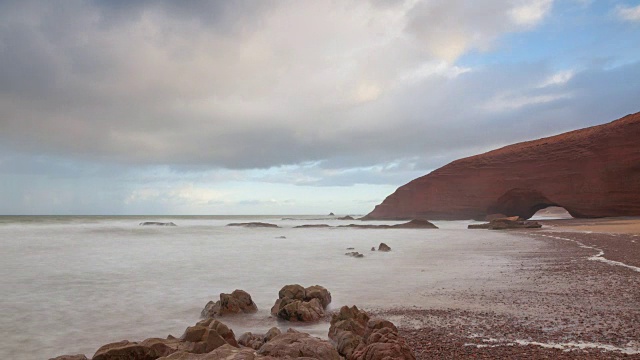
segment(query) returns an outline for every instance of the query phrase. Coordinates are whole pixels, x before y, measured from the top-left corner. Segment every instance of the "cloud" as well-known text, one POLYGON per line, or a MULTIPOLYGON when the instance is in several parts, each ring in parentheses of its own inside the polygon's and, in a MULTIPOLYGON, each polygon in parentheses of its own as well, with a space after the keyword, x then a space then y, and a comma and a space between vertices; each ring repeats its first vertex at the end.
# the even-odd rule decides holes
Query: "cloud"
POLYGON ((628 6, 618 5, 615 10, 615 14, 621 19, 625 21, 634 22, 640 22, 640 5, 634 6, 628 6))

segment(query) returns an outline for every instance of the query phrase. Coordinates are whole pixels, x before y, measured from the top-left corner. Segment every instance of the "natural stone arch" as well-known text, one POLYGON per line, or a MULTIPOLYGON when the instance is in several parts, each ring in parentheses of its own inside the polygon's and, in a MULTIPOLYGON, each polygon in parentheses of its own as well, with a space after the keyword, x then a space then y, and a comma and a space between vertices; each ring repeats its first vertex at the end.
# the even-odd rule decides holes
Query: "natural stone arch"
MULTIPOLYGON (((530 189, 514 188, 505 193, 492 205, 487 210, 487 214, 503 214, 509 216, 518 216, 526 219, 530 218, 539 210, 552 206, 563 206, 550 200, 540 192, 536 190, 530 189)), ((567 210, 571 215, 571 212, 568 208, 567 210)))

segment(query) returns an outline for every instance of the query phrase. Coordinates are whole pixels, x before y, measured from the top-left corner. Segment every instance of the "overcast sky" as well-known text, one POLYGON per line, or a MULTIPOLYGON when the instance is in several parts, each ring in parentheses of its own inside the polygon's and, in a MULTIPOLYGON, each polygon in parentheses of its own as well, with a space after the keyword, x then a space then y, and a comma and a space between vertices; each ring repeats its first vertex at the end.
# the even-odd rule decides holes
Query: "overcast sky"
POLYGON ((606 0, 488 0, 220 1, 130 1, 124 0, 0 1, 0 214, 327 214, 365 214, 399 186, 453 160, 509 144, 610 121, 640 110, 640 1, 606 0))

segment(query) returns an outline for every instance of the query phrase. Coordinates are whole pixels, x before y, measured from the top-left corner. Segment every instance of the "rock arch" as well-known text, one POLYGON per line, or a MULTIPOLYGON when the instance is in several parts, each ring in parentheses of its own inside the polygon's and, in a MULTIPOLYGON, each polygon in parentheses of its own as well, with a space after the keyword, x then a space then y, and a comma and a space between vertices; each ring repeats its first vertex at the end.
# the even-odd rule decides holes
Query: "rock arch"
POLYGON ((531 218, 538 211, 548 207, 556 206, 565 208, 573 217, 572 211, 563 206, 549 199, 538 190, 532 189, 515 188, 508 191, 498 198, 496 202, 487 208, 487 214, 503 214, 509 216, 518 216, 527 219, 531 218))

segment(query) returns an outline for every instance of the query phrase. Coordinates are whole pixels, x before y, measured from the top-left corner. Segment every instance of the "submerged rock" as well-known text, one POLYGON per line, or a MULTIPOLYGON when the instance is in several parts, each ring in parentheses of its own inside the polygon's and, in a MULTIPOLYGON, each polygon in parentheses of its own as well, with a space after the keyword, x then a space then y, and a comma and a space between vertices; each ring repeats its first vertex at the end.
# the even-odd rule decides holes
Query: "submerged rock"
POLYGON ((296 226, 293 228, 327 228, 331 226, 327 224, 307 224, 303 225, 296 226))
POLYGON ((248 222, 244 223, 230 223, 225 226, 236 227, 251 227, 249 228, 258 227, 275 228, 279 228, 279 226, 274 224, 259 222, 248 222))
POLYGON ((345 255, 357 258, 363 258, 364 256, 364 255, 358 252, 354 251, 355 252, 349 252, 345 253, 345 255))

